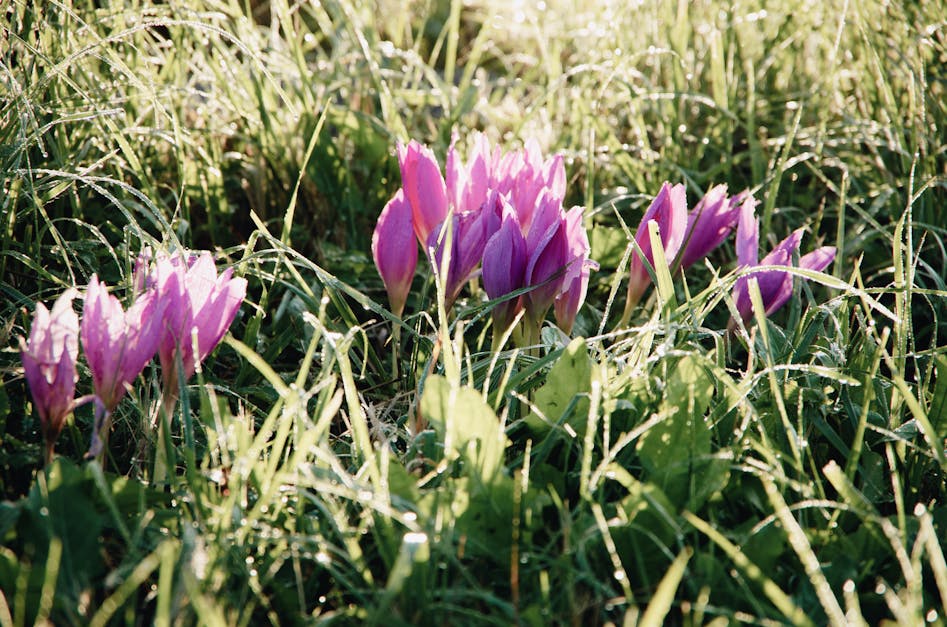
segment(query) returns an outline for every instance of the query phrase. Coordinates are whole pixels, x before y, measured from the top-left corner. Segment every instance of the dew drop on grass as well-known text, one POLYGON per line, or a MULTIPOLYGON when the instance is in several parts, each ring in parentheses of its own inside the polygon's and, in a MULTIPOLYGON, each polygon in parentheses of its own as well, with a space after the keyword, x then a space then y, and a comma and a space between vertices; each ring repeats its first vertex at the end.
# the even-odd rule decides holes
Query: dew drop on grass
POLYGON ((936 621, 938 617, 938 613, 935 609, 931 609, 926 615, 925 617, 927 621, 927 622, 932 623, 936 621))
POLYGON ((318 599, 318 601, 320 604, 324 604, 326 601, 327 600, 325 595, 321 595, 318 599))
POLYGON ((855 582, 849 578, 843 585, 843 591, 849 594, 854 593, 856 588, 855 582))
POLYGON ((331 563, 331 558, 327 553, 323 551, 316 552, 315 558, 318 563, 322 565, 327 565, 331 563))
POLYGON ((425 544, 428 540, 428 535, 422 532, 410 532, 405 534, 403 540, 405 544, 412 545, 418 545, 425 544))
POLYGON ((876 594, 881 595, 882 595, 886 592, 886 588, 884 584, 880 582, 876 585, 875 590, 876 594))
POLYGON ((625 571, 621 570, 616 570, 613 574, 615 580, 620 581, 624 581, 626 577, 625 571))
POLYGON ((924 516, 926 509, 925 505, 921 503, 916 503, 914 510, 914 516, 919 517, 924 516))

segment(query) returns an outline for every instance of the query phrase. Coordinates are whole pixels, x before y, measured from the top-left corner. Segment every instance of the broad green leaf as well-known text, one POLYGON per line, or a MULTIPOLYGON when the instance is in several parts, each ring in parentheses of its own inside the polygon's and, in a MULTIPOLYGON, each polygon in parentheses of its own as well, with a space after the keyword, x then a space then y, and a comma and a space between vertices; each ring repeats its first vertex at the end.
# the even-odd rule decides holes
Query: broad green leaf
POLYGON ((431 375, 426 381, 420 404, 421 413, 429 422, 443 441, 448 459, 458 454, 472 465, 482 482, 489 483, 500 469, 507 440, 503 429, 495 413, 484 401, 481 394, 472 388, 460 387, 452 388, 447 379, 439 375, 431 375))
POLYGON ((534 413, 527 417, 528 424, 537 431, 551 424, 569 423, 579 434, 584 430, 588 417, 589 401, 587 395, 591 390, 592 364, 583 338, 575 338, 564 350, 549 372, 545 384, 535 393, 534 404, 545 420, 534 413))
POLYGON ((714 390, 713 381, 698 359, 690 355, 681 359, 671 371, 661 408, 665 418, 645 433, 639 441, 638 452, 646 468, 651 472, 665 471, 676 468, 687 468, 693 458, 710 454, 710 430, 704 418, 714 390))
POLYGON ((711 456, 711 429, 705 416, 714 392, 713 378, 698 358, 690 355, 681 359, 671 371, 660 412, 666 417, 645 433, 638 442, 638 453, 652 480, 663 489, 673 503, 693 509, 699 507, 704 501, 726 485, 729 479, 729 461, 711 456))

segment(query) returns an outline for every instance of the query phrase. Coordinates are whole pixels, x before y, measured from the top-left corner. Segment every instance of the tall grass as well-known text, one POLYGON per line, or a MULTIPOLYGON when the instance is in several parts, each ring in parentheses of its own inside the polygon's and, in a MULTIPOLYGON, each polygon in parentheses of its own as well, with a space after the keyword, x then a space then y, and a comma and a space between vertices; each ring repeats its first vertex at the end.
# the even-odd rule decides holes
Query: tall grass
POLYGON ((947 383, 945 286, 947 29, 942 3, 788 2, 588 2, 505 3, 291 2, 112 3, 11 1, 0 18, 0 209, 0 340, 0 491, 0 623, 193 623, 322 622, 397 624, 814 624, 943 623, 947 599, 945 455, 947 383), (432 277, 418 276, 403 322, 391 317, 367 250, 376 215, 401 182, 393 145, 413 137, 444 153, 452 137, 476 129, 507 148, 531 138, 567 158, 570 203, 585 206, 597 271, 572 341, 548 326, 538 350, 492 352, 481 294, 466 293, 450 320, 438 319, 432 277), (149 369, 117 413, 107 465, 82 461, 92 424, 92 407, 81 407, 59 441, 60 459, 43 469, 40 431, 18 361, 17 338, 28 334, 31 306, 97 274, 125 296, 135 255, 143 247, 210 249, 251 283, 247 302, 229 337, 184 394, 172 431, 174 475, 167 487, 145 482, 161 377, 149 369), (664 179, 686 183, 691 200, 717 182, 757 194, 765 249, 804 226, 806 250, 833 244, 840 253, 826 275, 799 272, 796 297, 783 311, 729 335, 732 244, 662 288, 622 329, 613 330, 630 249, 628 232, 664 179), (393 325, 402 325, 397 378, 391 376, 393 325))

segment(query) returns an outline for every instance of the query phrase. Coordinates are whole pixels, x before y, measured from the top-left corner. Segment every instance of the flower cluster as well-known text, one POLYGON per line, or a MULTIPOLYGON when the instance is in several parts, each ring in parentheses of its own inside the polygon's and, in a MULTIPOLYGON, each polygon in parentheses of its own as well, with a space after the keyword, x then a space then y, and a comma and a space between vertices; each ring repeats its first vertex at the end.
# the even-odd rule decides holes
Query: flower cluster
MULTIPOLYGON (((636 247, 641 251, 631 258, 625 317, 640 300, 651 282, 650 269, 655 265, 648 224, 656 221, 661 242, 671 273, 688 268, 722 243, 735 228, 738 269, 747 271, 737 279, 732 295, 738 314, 745 323, 752 317, 752 306, 748 290, 749 278, 757 279, 766 315, 772 314, 788 300, 792 292, 792 273, 773 269, 753 271, 758 266, 791 266, 801 242, 802 230, 796 230, 759 262, 759 225, 755 213, 757 202, 747 191, 730 198, 725 185, 712 187, 692 210, 688 211, 684 186, 680 184, 673 186, 665 182, 647 210, 635 235, 636 247)), ((824 246, 799 258, 799 267, 816 271, 823 271, 835 257, 835 247, 824 246)))
POLYGON ((526 290, 498 304, 492 313, 497 331, 505 331, 522 309, 533 325, 539 325, 553 305, 558 326, 569 333, 585 296, 590 268, 588 239, 582 224, 582 208, 564 210, 565 170, 561 155, 544 159, 536 141, 528 141, 523 149, 502 154, 498 148, 492 150, 485 136, 477 134, 465 163, 455 149, 456 137, 448 151, 444 176, 432 151, 414 140, 397 148, 403 184, 382 211, 373 234, 372 249, 374 259, 387 291, 391 308, 397 316, 403 312, 417 263, 417 239, 442 283, 445 304, 449 309, 469 280, 481 273, 485 292, 493 300, 526 290))
POLYGON ((127 311, 94 274, 85 291, 81 324, 71 304, 77 293, 75 289, 68 290, 58 298, 51 313, 42 303, 37 303, 28 343, 21 340, 21 358, 28 383, 39 414, 47 449, 47 462, 51 458, 54 444, 67 417, 80 402, 93 399, 95 406, 95 424, 89 455, 98 457, 103 449, 102 433, 106 430, 109 417, 133 382, 157 353, 162 367, 165 400, 177 398, 178 377, 177 364, 183 364, 183 375, 186 380, 219 342, 232 322, 245 296, 246 280, 232 277, 232 268, 218 275, 210 252, 186 259, 179 255, 159 255, 152 261, 148 251, 139 257, 135 270, 136 297, 127 311), (75 399, 76 365, 80 340, 92 378, 94 393, 91 398, 75 399))

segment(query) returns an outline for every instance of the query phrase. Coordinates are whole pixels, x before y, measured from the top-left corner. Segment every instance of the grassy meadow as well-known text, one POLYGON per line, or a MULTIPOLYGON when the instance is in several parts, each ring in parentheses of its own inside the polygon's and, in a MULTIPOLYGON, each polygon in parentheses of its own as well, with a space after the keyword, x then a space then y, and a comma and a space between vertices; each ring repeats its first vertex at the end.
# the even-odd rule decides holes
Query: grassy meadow
MULTIPOLYGON (((941 1, 797 0, 504 1, 290 0, 8 0, 0 15, 0 625, 56 624, 701 625, 947 625, 947 4, 941 1), (491 303, 475 280, 448 311, 422 258, 402 317, 393 316, 370 250, 376 219, 402 182, 396 146, 413 139, 432 148, 442 166, 453 135, 462 154, 476 129, 505 151, 533 142, 565 160, 567 207, 581 206, 596 268, 570 336, 548 321, 531 346, 492 345, 491 303), (126 305, 134 293, 134 260, 144 249, 208 251, 247 282, 247 297, 226 338, 182 389, 167 430, 162 430, 161 372, 152 362, 116 407, 104 459, 86 460, 94 419, 93 403, 76 407, 46 465, 40 424, 19 357, 36 307, 98 275, 126 305), (690 206, 716 183, 756 196, 761 251, 803 228, 800 254, 834 245, 836 256, 825 272, 797 271, 789 304, 729 330, 738 273, 733 238, 681 274, 657 272, 656 285, 622 322, 634 230, 664 181, 685 184, 690 206), (160 450, 169 470, 159 481, 152 468, 160 450)), ((92 393, 91 374, 80 359, 77 394, 92 393)))

